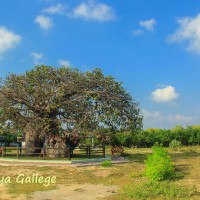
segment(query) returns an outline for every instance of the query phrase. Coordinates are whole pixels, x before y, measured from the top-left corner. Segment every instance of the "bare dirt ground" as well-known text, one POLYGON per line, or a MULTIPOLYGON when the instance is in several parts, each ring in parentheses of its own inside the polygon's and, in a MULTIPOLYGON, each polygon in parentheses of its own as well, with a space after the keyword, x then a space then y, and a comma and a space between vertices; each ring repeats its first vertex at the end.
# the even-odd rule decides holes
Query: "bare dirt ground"
POLYGON ((17 196, 17 197, 14 195, 9 194, 7 191, 7 187, 5 185, 1 185, 3 186, 0 186, 0 200, 10 200, 14 199, 19 200, 27 200, 27 198, 23 195, 17 196))
POLYGON ((18 200, 53 200, 57 199, 62 200, 93 200, 102 199, 116 193, 118 187, 112 186, 95 185, 89 184, 82 184, 84 185, 75 184, 73 185, 59 185, 58 184, 57 189, 48 191, 40 191, 34 192, 34 193, 27 197, 24 195, 17 196, 8 194, 6 186, 1 186, 0 189, 0 200, 9 200, 13 199, 18 200))
MULTIPOLYGON (((127 186, 136 187, 146 182, 147 178, 142 175, 145 167, 144 162, 147 156, 151 153, 151 149, 127 149, 127 156, 131 161, 127 163, 118 164, 121 159, 116 158, 111 160, 116 162, 110 167, 96 166, 97 162, 93 167, 93 163, 81 164, 74 166, 75 165, 62 166, 40 166, 42 165, 34 166, 27 166, 20 163, 17 165, 12 165, 12 163, 0 163, 0 177, 10 176, 12 180, 10 184, 6 183, 2 185, 0 183, 0 200, 52 200, 56 199, 65 200, 107 200, 130 199, 124 187, 127 186), (31 176, 33 173, 37 173, 41 176, 47 177, 48 176, 56 176, 56 184, 51 184, 47 187, 41 184, 18 184, 14 181, 19 174, 24 173, 27 176, 31 176)), ((199 174, 200 158, 200 151, 199 146, 195 147, 183 147, 177 151, 169 150, 170 155, 175 166, 176 174, 174 181, 178 188, 187 190, 186 193, 180 191, 180 198, 173 198, 176 199, 183 199, 184 195, 188 195, 188 199, 199 199, 200 191, 200 178, 199 174)), ((167 194, 166 198, 159 195, 154 198, 150 197, 146 199, 173 199, 167 194)), ((171 182, 167 185, 171 186, 171 182)))
POLYGON ((49 191, 38 191, 33 194, 32 197, 33 200, 52 200, 56 199, 63 200, 95 200, 104 198, 109 196, 115 193, 117 188, 113 186, 94 185, 90 184, 78 185, 79 184, 75 185, 67 185, 69 186, 62 185, 58 186, 58 189, 49 191))
MULTIPOLYGON (((54 189, 46 191, 38 191, 28 194, 30 195, 20 194, 12 194, 8 192, 8 185, 4 184, 0 186, 0 200, 13 200, 11 199, 20 200, 52 200, 56 199, 63 200, 92 200, 103 199, 112 195, 116 193, 117 191, 117 187, 115 186, 107 186, 100 184, 92 184, 88 183, 82 184, 72 184, 74 183, 66 185, 62 184, 60 184, 56 185, 56 189, 54 189)), ((24 168, 25 164, 19 163, 15 163, 19 168, 14 167, 12 163, 7 163, 1 162, 0 165, 2 165, 1 169, 2 173, 8 174, 7 167, 11 166, 15 168, 13 170, 9 170, 9 176, 13 176, 17 174, 25 173, 26 175, 30 175, 35 172, 35 173, 38 171, 31 170, 24 168)), ((103 170, 99 171, 95 171, 94 174, 95 176, 100 178, 109 176, 110 174, 109 170, 103 170)), ((72 169, 74 167, 84 167, 84 166, 88 168, 91 165, 100 165, 100 163, 86 163, 88 164, 71 165, 72 169)), ((27 165, 31 167, 30 163, 27 165)), ((42 166, 38 165, 36 166, 40 167, 42 166)), ((62 168, 62 164, 61 166, 58 167, 62 168)), ((65 169, 66 167, 67 166, 63 166, 65 169)), ((35 167, 36 163, 34 163, 35 167)), ((70 166, 69 164, 68 167, 70 166)))

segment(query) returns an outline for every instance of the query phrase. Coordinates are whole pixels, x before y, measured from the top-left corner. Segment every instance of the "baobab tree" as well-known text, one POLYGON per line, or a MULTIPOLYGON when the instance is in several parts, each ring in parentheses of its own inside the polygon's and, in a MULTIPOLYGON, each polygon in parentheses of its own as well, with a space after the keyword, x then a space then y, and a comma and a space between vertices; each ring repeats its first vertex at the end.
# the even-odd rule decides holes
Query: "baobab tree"
POLYGON ((63 129, 66 136, 70 134, 70 138, 65 142, 76 145, 80 134, 86 132, 98 133, 103 128, 109 128, 114 134, 116 130, 131 130, 136 132, 140 130, 142 126, 142 119, 139 113, 138 103, 126 91, 122 86, 123 85, 110 76, 104 76, 101 70, 97 68, 92 71, 81 72, 77 69, 63 67, 59 68, 41 65, 43 66, 37 66, 24 74, 19 75, 15 74, 9 74, 6 78, 1 81, 0 90, 0 123, 3 125, 10 124, 10 131, 15 132, 20 131, 25 133, 26 143, 26 147, 30 149, 43 146, 45 139, 53 135, 60 135, 63 129))

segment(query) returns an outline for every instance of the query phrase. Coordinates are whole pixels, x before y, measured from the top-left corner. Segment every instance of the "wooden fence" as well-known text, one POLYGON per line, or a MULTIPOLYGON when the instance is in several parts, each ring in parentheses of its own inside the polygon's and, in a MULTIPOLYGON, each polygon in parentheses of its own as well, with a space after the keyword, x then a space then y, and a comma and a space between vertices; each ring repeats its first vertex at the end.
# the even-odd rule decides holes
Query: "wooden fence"
POLYGON ((5 147, 0 147, 0 155, 3 157, 10 157, 19 159, 25 157, 35 157, 43 159, 50 159, 54 158, 55 159, 64 158, 68 158, 68 160, 71 160, 71 158, 86 158, 90 159, 92 158, 101 157, 105 158, 105 146, 99 147, 83 146, 79 146, 72 150, 69 148, 37 148, 31 149, 32 153, 28 152, 30 149, 18 147, 7 147, 3 146, 5 147), (48 153, 46 153, 50 150, 52 150, 56 152, 61 151, 65 153, 64 155, 62 154, 56 153, 51 155, 48 153))

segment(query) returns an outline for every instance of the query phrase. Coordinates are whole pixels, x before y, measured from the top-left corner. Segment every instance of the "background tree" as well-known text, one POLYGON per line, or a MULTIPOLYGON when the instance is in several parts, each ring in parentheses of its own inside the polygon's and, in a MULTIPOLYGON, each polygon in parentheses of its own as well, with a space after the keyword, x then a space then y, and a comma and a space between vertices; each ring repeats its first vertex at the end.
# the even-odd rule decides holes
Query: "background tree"
POLYGON ((130 94, 128 94, 119 82, 116 82, 114 78, 110 76, 104 76, 100 69, 94 69, 93 71, 81 72, 76 69, 61 67, 63 68, 55 68, 47 66, 36 66, 33 70, 29 71, 22 75, 11 74, 1 81, 0 90, 0 121, 3 125, 9 121, 11 125, 10 131, 14 132, 21 131, 25 133, 26 143, 27 147, 40 147, 43 145, 45 138, 51 135, 59 135, 61 130, 65 130, 64 135, 71 135, 70 142, 76 141, 80 133, 85 131, 97 134, 103 129, 109 129, 114 134, 116 130, 126 131, 131 130, 137 132, 142 128, 142 119, 139 113, 138 103, 133 100, 130 94))

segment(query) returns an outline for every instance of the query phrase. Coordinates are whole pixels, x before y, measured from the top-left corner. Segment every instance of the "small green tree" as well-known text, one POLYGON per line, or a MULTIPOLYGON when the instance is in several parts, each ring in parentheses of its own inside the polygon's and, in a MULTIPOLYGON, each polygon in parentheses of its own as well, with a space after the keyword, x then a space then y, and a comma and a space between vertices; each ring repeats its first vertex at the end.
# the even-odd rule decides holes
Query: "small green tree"
POLYGON ((166 150, 161 147, 157 145, 156 144, 153 148, 153 154, 149 156, 145 162, 146 165, 145 174, 147 177, 154 181, 160 181, 164 180, 169 179, 174 175, 174 167, 169 155, 168 154, 166 150))

